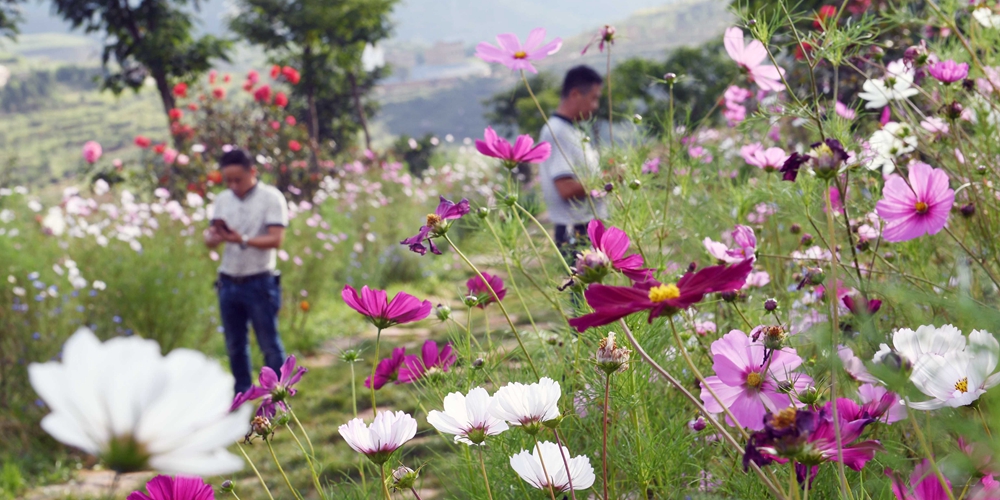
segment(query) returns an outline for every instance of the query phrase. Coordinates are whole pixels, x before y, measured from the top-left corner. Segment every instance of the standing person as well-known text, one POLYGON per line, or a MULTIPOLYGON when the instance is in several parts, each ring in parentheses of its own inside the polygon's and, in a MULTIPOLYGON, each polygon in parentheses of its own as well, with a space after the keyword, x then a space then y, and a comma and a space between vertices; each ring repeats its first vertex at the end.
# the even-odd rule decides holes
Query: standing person
POLYGON ((552 155, 541 165, 539 179, 550 218, 553 224, 555 241, 567 258, 574 259, 577 248, 585 243, 588 222, 594 219, 607 217, 607 212, 603 198, 591 198, 579 177, 594 177, 600 174, 599 157, 584 132, 576 126, 577 122, 589 119, 598 108, 604 79, 593 69, 582 65, 572 68, 567 72, 562 86, 560 104, 541 131, 540 140, 554 144, 552 155))
POLYGON ((217 292, 231 370, 234 376, 236 393, 246 392, 252 386, 250 350, 248 339, 248 323, 251 323, 266 365, 278 373, 286 357, 278 331, 278 314, 281 304, 280 275, 275 271, 277 249, 281 246, 288 221, 287 206, 283 194, 275 188, 258 181, 257 169, 247 152, 234 148, 220 157, 219 168, 228 189, 220 193, 216 198, 210 227, 204 233, 205 244, 210 248, 226 243, 218 271, 217 292))

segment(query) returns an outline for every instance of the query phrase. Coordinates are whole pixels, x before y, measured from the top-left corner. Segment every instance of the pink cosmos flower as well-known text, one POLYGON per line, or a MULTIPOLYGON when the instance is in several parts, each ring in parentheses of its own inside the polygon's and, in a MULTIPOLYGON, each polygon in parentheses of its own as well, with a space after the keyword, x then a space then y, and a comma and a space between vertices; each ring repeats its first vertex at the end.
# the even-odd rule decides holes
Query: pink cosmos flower
MULTIPOLYGON (((928 460, 925 460, 915 467, 909 478, 909 487, 888 468, 885 473, 892 479, 892 488, 897 500, 947 500, 949 496, 947 491, 943 488, 938 478, 934 472, 928 460)), ((945 481, 949 489, 951 486, 946 477, 945 481)))
POLYGON ((854 120, 856 116, 856 112, 845 104, 839 101, 837 101, 835 105, 835 110, 836 114, 848 120, 854 120))
POLYGON ((585 293, 585 298, 595 312, 569 320, 569 324, 581 332, 591 327, 605 325, 637 312, 649 310, 648 322, 659 316, 669 316, 702 300, 704 294, 738 290, 743 286, 752 269, 753 259, 748 259, 732 266, 715 266, 704 268, 696 272, 688 272, 676 283, 663 284, 652 278, 646 281, 634 283, 631 287, 610 286, 599 284, 591 284, 585 293))
POLYGON ((128 495, 127 500, 214 500, 214 491, 211 485, 204 482, 201 478, 191 477, 158 475, 147 482, 146 487, 147 494, 137 490, 128 495))
POLYGON ((731 235, 736 247, 731 248, 727 247, 724 243, 716 242, 707 237, 703 240, 703 244, 711 255, 721 262, 732 264, 748 259, 752 261, 755 259, 756 246, 757 242, 753 229, 747 226, 741 225, 736 225, 731 235))
POLYGON ((612 26, 606 25, 601 28, 581 51, 581 55, 584 55, 593 43, 599 40, 599 51, 603 53, 606 43, 609 47, 614 44, 616 29, 612 26))
POLYGON ((922 128, 935 136, 935 138, 948 134, 950 130, 948 123, 940 117, 931 116, 922 120, 920 124, 922 128))
POLYGON ((504 298, 507 291, 504 287, 504 282, 500 277, 484 272, 482 274, 486 281, 484 282, 478 275, 474 276, 467 281, 468 295, 477 298, 477 307, 483 309, 488 305, 496 301, 490 291, 490 287, 501 302, 504 298), (489 287, 485 286, 489 283, 489 287))
POLYGON ((934 169, 925 163, 918 162, 909 166, 909 185, 899 174, 892 174, 887 180, 883 189, 883 199, 876 204, 876 213, 887 222, 883 232, 883 237, 886 241, 897 242, 911 240, 926 234, 935 235, 944 228, 955 198, 955 191, 949 188, 947 175, 942 169, 934 169))
POLYGON ((841 360, 844 366, 845 371, 854 379, 862 382, 873 383, 879 383, 878 379, 871 375, 867 370, 862 360, 853 354, 853 350, 846 346, 842 345, 838 347, 838 356, 841 360))
POLYGON ((390 459, 393 453, 414 437, 417 430, 417 422, 412 416, 401 411, 391 412, 383 411, 377 413, 372 423, 366 426, 361 418, 356 418, 337 428, 340 434, 352 449, 367 456, 374 463, 380 466, 390 459))
POLYGON ((774 172, 781 168, 788 156, 781 148, 775 147, 764 149, 760 142, 741 147, 741 155, 746 162, 751 165, 762 169, 766 172, 774 172))
POLYGON ((387 300, 387 291, 370 289, 366 286, 363 286, 360 297, 355 289, 349 285, 345 285, 342 291, 342 298, 350 307, 363 315, 379 329, 384 329, 390 326, 418 321, 424 319, 430 314, 432 307, 431 302, 426 300, 422 302, 418 299, 404 292, 398 292, 391 300, 387 300))
POLYGON ((641 172, 645 174, 655 174, 659 173, 660 157, 654 157, 654 158, 646 160, 643 164, 641 168, 641 172))
POLYGON ((403 365, 400 369, 398 379, 399 383, 412 383, 428 374, 429 372, 437 370, 447 372, 449 368, 457 359, 450 343, 446 343, 444 347, 439 350, 436 342, 432 340, 426 340, 422 347, 422 353, 420 357, 413 355, 406 357, 403 365))
POLYGON ((784 70, 771 64, 770 61, 764 62, 768 57, 767 50, 759 40, 754 40, 745 45, 743 31, 737 27, 731 27, 726 30, 724 37, 724 44, 728 54, 748 75, 750 81, 757 84, 761 89, 778 92, 784 89, 781 79, 784 70))
POLYGON ((277 408, 287 411, 286 399, 298 393, 294 386, 308 370, 300 365, 296 370, 296 356, 290 355, 280 368, 280 378, 271 368, 266 366, 262 368, 258 380, 259 386, 253 386, 245 392, 237 394, 229 411, 233 411, 246 402, 262 398, 261 406, 257 409, 257 415, 269 418, 274 416, 277 408))
POLYGON ((957 63, 953 60, 947 60, 928 65, 927 70, 932 77, 944 83, 948 84, 965 79, 968 75, 969 71, 969 67, 968 63, 957 63))
POLYGON ((488 63, 500 63, 515 71, 520 70, 537 73, 537 71, 530 61, 540 60, 559 51, 562 44, 561 38, 556 38, 546 44, 541 45, 544 40, 546 32, 545 28, 536 28, 530 32, 523 46, 515 35, 510 33, 501 34, 496 36, 499 47, 494 46, 486 42, 480 42, 476 48, 476 56, 488 63))
MULTIPOLYGON (((398 385, 398 374, 400 369, 403 365, 405 358, 405 349, 403 346, 393 349, 391 356, 380 361, 375 372, 375 390, 380 389, 389 382, 396 382, 398 385)), ((364 386, 370 389, 372 380, 371 375, 365 379, 364 386)))
POLYGON ((417 234, 400 242, 401 244, 408 245, 410 250, 421 255, 426 255, 427 249, 423 243, 427 242, 431 253, 441 255, 440 251, 431 239, 444 235, 450 227, 451 221, 459 219, 470 212, 470 206, 468 200, 464 198, 457 204, 441 196, 434 214, 428 214, 426 218, 426 224, 421 226, 417 234))
POLYGON ((486 127, 484 134, 484 140, 476 140, 475 144, 478 151, 484 155, 502 160, 505 167, 509 169, 516 167, 519 163, 540 163, 548 159, 551 153, 551 145, 546 142, 541 142, 535 146, 533 138, 526 134, 518 136, 513 146, 505 139, 498 136, 491 127, 486 127))
POLYGON ((770 274, 766 271, 754 271, 749 274, 743 289, 754 287, 760 288, 765 286, 770 283, 770 274))
POLYGON ((838 399, 838 412, 841 417, 849 421, 865 418, 870 418, 890 424, 906 418, 907 414, 906 407, 900 404, 900 397, 896 394, 881 386, 866 383, 859 387, 858 393, 860 405, 846 398, 838 399))
POLYGON ((94 164, 102 155, 102 147, 97 141, 87 141, 84 145, 82 151, 83 158, 87 163, 94 164))
POLYGON ((164 163, 169 165, 174 163, 178 155, 178 151, 172 148, 166 147, 163 152, 162 156, 164 163))
MULTIPOLYGON (((787 391, 782 391, 779 387, 785 380, 790 382, 794 392, 804 391, 813 381, 806 375, 793 373, 803 362, 794 349, 787 347, 780 350, 767 350, 762 342, 754 341, 743 331, 733 330, 712 344, 713 368, 716 374, 705 379, 706 384, 719 396, 722 405, 730 409, 740 426, 756 430, 764 429, 764 417, 767 411, 775 412, 793 405, 787 391), (765 352, 771 353, 765 361, 765 352)), ((703 385, 701 395, 707 411, 714 413, 723 413, 723 407, 703 385)), ((734 424, 727 416, 727 424, 734 424)))
POLYGON ((638 254, 632 254, 626 255, 630 245, 630 239, 624 231, 615 227, 605 227, 602 221, 595 219, 588 224, 588 235, 593 246, 591 249, 584 250, 579 254, 575 266, 579 277, 584 283, 600 282, 610 269, 618 271, 634 281, 644 281, 652 277, 652 270, 641 267, 644 263, 642 256, 638 254))
POLYGON ((724 100, 728 103, 741 104, 754 95, 752 92, 735 85, 732 85, 727 88, 723 95, 724 100))

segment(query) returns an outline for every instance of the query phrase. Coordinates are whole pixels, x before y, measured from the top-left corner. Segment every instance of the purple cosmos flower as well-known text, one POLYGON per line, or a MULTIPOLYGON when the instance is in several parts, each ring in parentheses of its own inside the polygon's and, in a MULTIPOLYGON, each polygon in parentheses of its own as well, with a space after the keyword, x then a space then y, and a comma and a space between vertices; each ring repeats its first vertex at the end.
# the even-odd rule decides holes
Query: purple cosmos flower
POLYGON ((727 247, 724 243, 716 242, 707 237, 703 240, 703 244, 711 255, 721 262, 732 264, 748 259, 754 261, 757 241, 753 229, 747 226, 741 225, 736 225, 731 235, 736 247, 731 248, 727 247))
POLYGON ((476 148, 481 154, 502 160, 504 166, 509 169, 513 169, 521 163, 540 163, 548 159, 551 153, 551 145, 546 142, 541 142, 535 145, 532 137, 526 134, 518 136, 513 146, 506 139, 499 137, 491 127, 487 127, 484 133, 484 140, 475 140, 476 148))
POLYGON ((147 494, 137 490, 128 495, 127 500, 214 500, 214 492, 212 486, 204 482, 201 478, 191 477, 158 475, 147 482, 146 487, 147 494))
MULTIPOLYGON (((812 383, 812 378, 792 372, 801 365, 802 360, 793 349, 788 347, 778 350, 767 350, 763 342, 753 341, 745 332, 733 330, 712 344, 713 368, 716 374, 705 379, 706 384, 722 400, 720 405, 706 387, 702 386, 701 397, 708 412, 723 413, 723 405, 730 409, 740 426, 756 430, 764 429, 764 417, 767 411, 775 412, 792 404, 787 388, 780 387, 788 382, 793 393, 803 391, 812 383)), ((727 415, 727 424, 734 425, 727 415)))
POLYGON ((504 287, 504 282, 500 277, 484 272, 482 274, 486 281, 485 283, 478 275, 474 276, 467 281, 468 295, 473 296, 477 298, 476 306, 481 309, 495 301, 493 296, 490 292, 490 287, 495 292, 498 299, 502 301, 505 296, 507 291, 504 287))
POLYGON ((969 63, 957 63, 953 60, 947 60, 932 64, 927 66, 928 73, 934 78, 943 83, 948 84, 965 79, 968 75, 969 71, 969 63))
POLYGON ((430 301, 422 301, 404 292, 398 292, 391 300, 387 300, 387 291, 370 289, 363 285, 360 297, 355 289, 349 285, 345 285, 342 291, 342 298, 350 307, 363 315, 380 330, 398 324, 410 323, 424 319, 430 314, 432 307, 430 301))
POLYGON ((530 32, 523 46, 515 35, 510 33, 501 34, 496 36, 499 47, 494 46, 486 42, 480 42, 476 48, 476 56, 488 63, 500 63, 515 71, 521 70, 538 73, 530 61, 540 60, 557 52, 561 48, 562 42, 561 38, 556 38, 546 44, 541 45, 545 38, 546 30, 542 28, 536 28, 530 32))
POLYGON ((278 408, 287 411, 286 398, 296 395, 297 391, 294 387, 308 370, 304 367, 296 367, 296 357, 292 355, 287 358, 280 368, 280 377, 271 368, 266 366, 262 368, 258 379, 259 386, 253 386, 245 392, 237 394, 229 411, 234 410, 246 402, 263 398, 256 414, 270 418, 274 416, 278 408))
POLYGON ((446 343, 444 347, 439 350, 436 341, 428 340, 423 344, 421 357, 411 355, 405 358, 403 367, 399 370, 399 383, 411 383, 416 381, 434 371, 440 370, 445 372, 449 371, 449 367, 457 360, 457 356, 453 351, 450 343, 446 343))
POLYGON ((859 295, 854 297, 847 295, 842 298, 843 303, 854 315, 865 314, 871 315, 879 311, 882 301, 879 299, 871 299, 869 300, 859 295))
MULTIPOLYGON (((394 348, 390 357, 381 360, 376 368, 375 377, 375 390, 380 389, 389 382, 396 382, 398 385, 398 374, 400 369, 403 365, 405 358, 405 347, 394 348)), ((370 389, 372 379, 370 375, 365 381, 364 386, 370 389)))
POLYGON ((780 169, 783 175, 783 180, 792 182, 796 180, 798 172, 802 165, 812 159, 814 170, 821 178, 831 178, 836 174, 840 166, 847 160, 848 156, 839 141, 835 139, 825 139, 827 140, 812 144, 809 154, 802 154, 795 152, 789 155, 780 169))
MULTIPOLYGON (((884 472, 891 478, 893 492, 898 500, 945 500, 949 499, 948 493, 942 486, 938 478, 934 473, 929 461, 925 459, 915 467, 909 478, 909 487, 889 469, 884 472)), ((951 488, 950 480, 945 479, 947 486, 951 488)))
POLYGON ((846 398, 838 398, 838 414, 844 419, 850 421, 866 418, 870 418, 890 424, 906 418, 907 414, 906 407, 900 404, 900 397, 884 387, 866 383, 858 388, 860 405, 846 398))
POLYGON ((738 290, 745 284, 747 277, 752 270, 752 260, 748 259, 732 266, 715 266, 702 269, 696 272, 688 272, 676 283, 663 284, 654 279, 635 283, 630 287, 611 286, 599 284, 592 284, 585 293, 585 298, 595 312, 569 320, 569 324, 581 332, 591 327, 606 325, 631 314, 645 310, 649 311, 648 322, 659 316, 669 316, 702 300, 704 294, 738 290))
POLYGON ((886 241, 897 242, 911 240, 926 234, 935 235, 944 228, 955 198, 955 191, 949 188, 947 173, 940 169, 934 169, 925 163, 918 162, 909 166, 909 184, 898 174, 891 175, 886 182, 883 191, 884 198, 876 204, 876 213, 887 221, 882 236, 886 241))
POLYGON ((638 254, 625 255, 630 245, 630 239, 624 231, 615 227, 606 228, 600 220, 594 219, 588 225, 588 234, 594 248, 585 250, 579 254, 575 265, 578 278, 585 283, 601 282, 608 272, 612 269, 622 272, 626 276, 634 281, 645 281, 652 278, 652 269, 642 267, 644 262, 642 256, 638 254))
POLYGON ((616 29, 612 26, 608 25, 604 25, 594 36, 581 51, 581 55, 584 55, 590 47, 595 41, 599 41, 598 48, 599 46, 599 51, 603 53, 606 43, 609 47, 614 44, 616 29))
POLYGON ((444 235, 450 227, 451 221, 459 219, 470 212, 470 208, 468 200, 464 198, 457 204, 440 195, 440 202, 434 214, 428 214, 426 218, 426 224, 422 226, 417 234, 400 242, 401 244, 408 245, 410 250, 421 255, 425 255, 428 249, 422 243, 426 240, 432 253, 440 255, 441 253, 433 242, 432 238, 444 235))

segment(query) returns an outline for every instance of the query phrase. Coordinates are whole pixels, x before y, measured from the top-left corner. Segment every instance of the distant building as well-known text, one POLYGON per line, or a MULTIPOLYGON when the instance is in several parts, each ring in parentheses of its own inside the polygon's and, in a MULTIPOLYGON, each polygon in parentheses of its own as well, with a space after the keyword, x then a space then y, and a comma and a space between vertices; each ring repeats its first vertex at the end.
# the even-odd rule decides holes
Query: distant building
POLYGON ((414 51, 395 49, 387 49, 385 55, 385 62, 395 69, 408 69, 418 65, 417 55, 414 51))
POLYGON ((465 45, 462 41, 448 42, 439 42, 435 43, 433 47, 424 51, 424 64, 431 66, 440 66, 457 64, 461 63, 467 58, 465 45))

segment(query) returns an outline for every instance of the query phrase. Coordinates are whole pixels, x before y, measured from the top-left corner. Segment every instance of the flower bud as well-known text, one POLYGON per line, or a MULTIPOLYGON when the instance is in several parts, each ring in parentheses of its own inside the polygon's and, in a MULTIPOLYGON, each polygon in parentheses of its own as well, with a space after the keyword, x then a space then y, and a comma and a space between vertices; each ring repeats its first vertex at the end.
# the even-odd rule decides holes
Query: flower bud
POLYGON ((780 350, 787 336, 783 327, 779 325, 764 325, 756 328, 750 333, 756 340, 759 336, 766 349, 773 350, 780 350))
POLYGON ((507 194, 504 198, 504 202, 507 206, 511 207, 515 205, 516 204, 518 200, 518 196, 515 194, 507 194))
POLYGON ((985 176, 986 175, 988 171, 985 165, 979 165, 976 169, 977 174, 981 176, 985 176))
POLYGON ((565 415, 561 415, 557 417, 543 422, 542 423, 544 426, 550 429, 557 429, 561 423, 565 415))
POLYGON ((667 72, 669 73, 664 74, 663 78, 668 85, 672 85, 677 81, 678 77, 678 75, 672 72, 667 72))
POLYGON ((856 246, 856 249, 861 252, 864 252, 868 250, 870 246, 870 241, 866 239, 861 239, 856 246))
POLYGON ((874 61, 879 62, 883 59, 885 54, 882 48, 876 46, 872 46, 870 50, 870 55, 874 61))
POLYGON ((349 349, 344 351, 343 351, 340 357, 342 361, 350 363, 354 363, 360 360, 360 351, 353 349, 349 349))
POLYGON ((255 416, 251 423, 251 427, 254 434, 266 439, 273 432, 273 428, 268 418, 261 416, 255 416))
POLYGON ((809 233, 804 233, 800 240, 801 245, 811 245, 813 241, 813 236, 809 233))
POLYGON ((892 252, 887 251, 886 253, 885 251, 882 258, 888 262, 893 262, 897 256, 892 252))
POLYGON ((797 234, 801 233, 801 225, 797 224, 798 223, 793 223, 790 227, 789 229, 791 234, 797 234))
POLYGON ((822 398, 822 392, 812 385, 796 395, 796 398, 802 403, 809 406, 817 406, 822 398))
POLYGON ((547 343, 551 345, 557 345, 559 342, 559 336, 554 334, 549 336, 546 340, 547 343))
POLYGON ((975 84, 974 80, 967 78, 962 80, 962 85, 963 89, 970 92, 974 90, 975 88, 975 84))
POLYGON ((614 190, 614 184, 610 182, 605 184, 604 189, 605 192, 610 193, 614 190))
POLYGON ((778 307, 778 302, 773 298, 767 298, 764 303, 764 307, 765 311, 770 312, 775 311, 778 307))
POLYGON ((707 428, 707 423, 703 416, 699 415, 697 418, 688 422, 688 426, 692 431, 696 432, 700 432, 707 428))
POLYGON ((435 308, 435 312, 439 320, 444 321, 448 320, 452 311, 448 305, 444 304, 438 304, 435 308))
POLYGON ((235 489, 233 481, 226 479, 228 480, 223 481, 220 488, 220 493, 232 493, 235 489))
POLYGON ((953 121, 961 119, 964 110, 963 105, 956 101, 953 101, 945 107, 944 113, 947 118, 953 121))
POLYGON ((641 181, 637 179, 635 179, 629 184, 629 188, 633 190, 637 190, 641 188, 641 181))
POLYGON ((899 354, 894 351, 891 351, 883 356, 881 359, 881 363, 886 366, 893 370, 898 372, 904 368, 908 368, 907 364, 904 360, 899 354))
POLYGON ((478 369, 483 367, 484 365, 484 359, 481 357, 477 357, 477 358, 473 360, 472 365, 473 368, 478 369))
POLYGON ((819 178, 827 180, 831 179, 836 176, 840 168, 847 159, 847 154, 843 149, 839 141, 832 139, 827 140, 813 144, 809 155, 812 159, 812 164, 814 171, 819 178))
POLYGON ((615 332, 609 332, 608 336, 601 339, 595 356, 598 369, 609 375, 616 372, 622 372, 628 369, 628 363, 631 352, 628 348, 615 345, 615 332))
POLYGON ((735 302, 738 296, 738 292, 734 291, 727 291, 722 293, 721 291, 720 296, 724 301, 729 302, 735 302))
POLYGON ((477 214, 479 218, 484 219, 489 215, 490 211, 488 207, 481 207, 477 209, 477 214))
POLYGON ((688 272, 689 272, 693 273, 697 268, 698 266, 696 262, 693 261, 689 263, 688 268, 688 272))
POLYGON ((909 47, 904 52, 903 59, 905 61, 913 66, 918 67, 925 65, 927 62, 929 57, 929 53, 925 43, 909 47))
POLYGON ((963 205, 960 209, 961 214, 967 218, 972 217, 975 213, 975 205, 972 203, 968 203, 970 204, 963 205))
POLYGON ((286 425, 290 422, 291 418, 289 413, 286 411, 279 411, 275 416, 273 421, 272 426, 276 428, 286 425))
POLYGON ((612 267, 612 262, 604 252, 588 249, 579 253, 575 264, 576 276, 580 282, 585 284, 602 282, 604 278, 610 271, 612 267))
POLYGON ((479 302, 478 297, 473 295, 470 295, 463 298, 463 301, 466 306, 470 308, 475 306, 479 304, 477 303, 479 302))
POLYGON ((637 125, 641 123, 643 118, 642 117, 642 116, 638 114, 634 114, 632 119, 633 123, 637 125))
POLYGON ((814 285, 818 285, 822 284, 825 280, 825 271, 821 268, 808 268, 806 271, 806 278, 810 284, 814 285))
POLYGON ((392 475, 389 479, 389 486, 398 491, 407 490, 413 487, 417 478, 419 477, 419 473, 405 466, 401 465, 392 471, 392 475))

